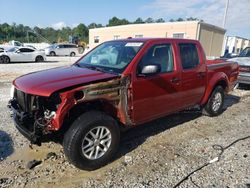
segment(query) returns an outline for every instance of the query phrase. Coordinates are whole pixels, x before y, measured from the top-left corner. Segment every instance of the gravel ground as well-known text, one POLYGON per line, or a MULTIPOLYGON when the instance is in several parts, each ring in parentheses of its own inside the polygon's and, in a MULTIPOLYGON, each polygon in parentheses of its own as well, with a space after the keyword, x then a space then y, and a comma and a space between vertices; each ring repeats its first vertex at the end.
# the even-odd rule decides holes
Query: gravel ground
POLYGON ((98 170, 90 172, 78 170, 68 163, 63 153, 62 146, 53 142, 45 143, 41 147, 35 146, 31 149, 27 140, 15 129, 8 110, 6 106, 9 98, 9 90, 12 80, 16 77, 22 74, 49 68, 68 65, 75 61, 78 58, 63 57, 65 58, 48 58, 48 62, 42 63, 19 63, 4 65, 0 64, 0 112, 0 156, 0 187, 97 187, 173 187, 190 173, 192 174, 181 182, 179 187, 250 187, 250 100, 250 89, 237 89, 226 97, 225 111, 222 115, 213 118, 202 116, 198 111, 184 111, 143 125, 123 133, 120 148, 115 161, 98 170), (40 164, 31 170, 27 168, 27 163, 33 160, 37 160, 40 164), (215 159, 213 163, 208 163, 211 159, 215 159), (213 147, 215 144, 220 146, 213 147), (216 162, 217 156, 220 156, 216 162), (224 149, 222 153, 222 146, 224 149))

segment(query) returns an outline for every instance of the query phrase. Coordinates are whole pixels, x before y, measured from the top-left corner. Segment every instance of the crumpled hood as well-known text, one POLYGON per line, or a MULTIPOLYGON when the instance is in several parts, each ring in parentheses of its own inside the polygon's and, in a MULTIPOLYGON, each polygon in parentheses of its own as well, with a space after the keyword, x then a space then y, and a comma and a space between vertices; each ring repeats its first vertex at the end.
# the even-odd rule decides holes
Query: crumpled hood
POLYGON ((240 65, 246 66, 250 66, 250 57, 234 57, 236 58, 231 58, 226 61, 232 61, 236 62, 240 65))
POLYGON ((83 85, 93 82, 111 79, 119 76, 116 75, 105 73, 85 68, 81 68, 76 66, 69 66, 67 67, 62 67, 41 71, 28 74, 20 77, 13 81, 13 84, 17 89, 30 94, 41 96, 49 96, 56 91, 66 88, 74 86, 83 85))

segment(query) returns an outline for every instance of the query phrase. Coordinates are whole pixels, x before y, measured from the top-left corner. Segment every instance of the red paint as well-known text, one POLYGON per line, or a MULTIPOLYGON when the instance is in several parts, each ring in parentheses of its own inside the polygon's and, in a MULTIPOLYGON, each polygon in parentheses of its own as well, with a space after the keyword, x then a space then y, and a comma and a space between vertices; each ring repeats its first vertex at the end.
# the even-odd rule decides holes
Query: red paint
POLYGON ((74 86, 81 85, 96 81, 108 79, 117 77, 115 75, 92 70, 84 68, 80 68, 76 66, 70 66, 66 67, 61 67, 38 72, 25 75, 18 78, 13 82, 16 88, 26 93, 40 96, 44 96, 48 97, 49 96, 56 91, 66 88, 74 86))
MULTIPOLYGON (((140 124, 195 105, 204 105, 207 101, 211 93, 218 82, 224 81, 226 85, 226 93, 232 88, 237 78, 239 72, 238 65, 228 62, 227 64, 222 61, 218 61, 206 60, 204 52, 199 42, 194 40, 174 39, 147 39, 130 39, 124 40, 129 42, 138 41, 144 42, 145 44, 125 70, 121 76, 130 76, 131 81, 128 93, 128 109, 131 120, 135 125, 140 124), (137 73, 137 65, 142 57, 153 44, 170 43, 172 46, 174 61, 174 71, 170 73, 164 73, 149 77, 138 77, 137 73), (183 70, 181 64, 178 43, 193 43, 197 46, 200 63, 196 68, 188 70, 183 70), (176 83, 169 81, 174 78, 178 78, 180 81, 176 83)), ((66 114, 77 103, 73 98, 74 92, 80 89, 84 89, 84 85, 95 82, 97 83, 106 79, 116 78, 117 76, 114 75, 76 67, 77 66, 72 66, 48 70, 26 75, 19 78, 14 81, 14 85, 19 89, 25 92, 36 95, 45 96, 49 96, 53 93, 68 87, 77 86, 73 89, 60 93, 62 101, 52 122, 51 130, 56 130, 60 129, 66 114)), ((125 115, 118 107, 117 112, 117 117, 123 124, 125 121, 125 115)))

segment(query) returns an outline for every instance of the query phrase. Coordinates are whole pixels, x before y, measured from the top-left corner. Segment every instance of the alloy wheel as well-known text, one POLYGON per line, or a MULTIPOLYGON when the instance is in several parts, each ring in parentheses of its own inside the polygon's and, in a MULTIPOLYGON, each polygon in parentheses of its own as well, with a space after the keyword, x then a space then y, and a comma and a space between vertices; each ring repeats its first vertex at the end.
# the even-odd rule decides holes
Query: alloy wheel
POLYGON ((212 102, 212 108, 214 112, 217 112, 221 106, 222 102, 222 97, 221 92, 220 94, 219 92, 215 94, 212 102))
POLYGON ((82 152, 84 156, 88 159, 93 160, 95 160, 101 157, 107 152, 110 147, 112 139, 111 133, 109 129, 107 127, 101 126, 99 126, 92 129, 87 133, 82 142, 82 152))

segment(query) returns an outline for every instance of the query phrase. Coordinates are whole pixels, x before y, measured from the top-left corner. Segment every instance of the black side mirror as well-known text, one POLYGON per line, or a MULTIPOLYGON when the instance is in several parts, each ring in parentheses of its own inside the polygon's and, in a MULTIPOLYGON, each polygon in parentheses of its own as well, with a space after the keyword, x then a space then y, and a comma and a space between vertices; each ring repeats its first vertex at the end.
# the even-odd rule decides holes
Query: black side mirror
POLYGON ((20 50, 18 50, 14 53, 20 53, 20 50))
POLYGON ((157 74, 161 72, 161 65, 159 64, 151 64, 143 66, 141 70, 140 75, 149 76, 151 76, 157 74))

